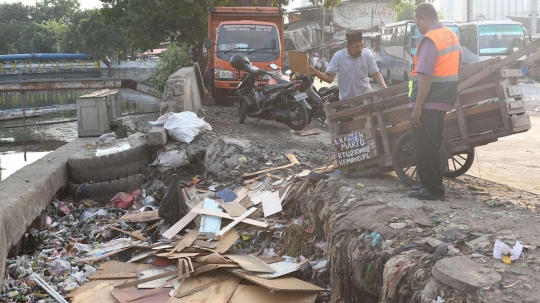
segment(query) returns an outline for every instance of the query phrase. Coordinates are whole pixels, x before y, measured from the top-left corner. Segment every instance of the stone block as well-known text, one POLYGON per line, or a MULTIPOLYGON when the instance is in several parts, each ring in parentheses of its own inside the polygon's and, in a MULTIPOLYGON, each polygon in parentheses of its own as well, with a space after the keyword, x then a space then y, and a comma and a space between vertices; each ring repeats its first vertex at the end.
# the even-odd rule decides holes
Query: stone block
POLYGON ((147 133, 146 138, 148 145, 152 147, 157 146, 162 147, 163 145, 164 147, 167 142, 167 133, 163 126, 155 126, 147 133))
POLYGON ((436 262, 432 269, 432 274, 435 279, 442 283, 455 289, 461 290, 470 293, 472 293, 479 289, 500 284, 502 281, 502 276, 494 270, 490 268, 483 267, 467 257, 462 256, 448 258, 442 259, 436 262))

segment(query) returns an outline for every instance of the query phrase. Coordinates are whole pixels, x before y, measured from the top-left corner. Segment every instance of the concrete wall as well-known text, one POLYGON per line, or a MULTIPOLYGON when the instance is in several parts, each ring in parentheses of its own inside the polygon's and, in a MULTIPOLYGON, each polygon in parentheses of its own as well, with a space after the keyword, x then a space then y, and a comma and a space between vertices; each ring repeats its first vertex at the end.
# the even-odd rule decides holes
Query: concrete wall
POLYGON ((158 61, 129 61, 111 62, 110 69, 100 60, 101 78, 113 78, 130 79, 138 81, 147 81, 157 70, 158 61))
POLYGON ((198 110, 202 108, 202 98, 204 98, 204 92, 202 76, 198 64, 193 65, 195 66, 184 67, 169 77, 166 83, 161 103, 161 114, 169 112, 174 112, 191 111, 196 113, 198 110))
POLYGON ((68 185, 69 181, 67 162, 69 156, 85 149, 85 144, 94 142, 96 138, 86 138, 74 140, 39 160, 23 168, 0 182, 0 274, 0 285, 3 281, 6 257, 9 249, 19 241, 32 221, 41 214, 56 195, 68 185))

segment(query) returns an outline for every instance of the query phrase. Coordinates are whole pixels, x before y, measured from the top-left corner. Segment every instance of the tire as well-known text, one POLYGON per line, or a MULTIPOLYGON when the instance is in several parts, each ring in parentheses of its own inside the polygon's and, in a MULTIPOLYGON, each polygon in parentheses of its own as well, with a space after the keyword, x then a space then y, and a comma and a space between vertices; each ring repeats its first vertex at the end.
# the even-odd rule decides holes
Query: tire
POLYGON ((226 103, 225 99, 226 95, 226 91, 223 89, 219 89, 217 88, 216 87, 214 96, 215 94, 214 101, 215 99, 215 104, 220 105, 222 105, 226 103))
POLYGON ((137 189, 140 189, 145 182, 142 176, 138 174, 108 182, 100 182, 92 184, 81 184, 71 183, 67 189, 67 194, 75 199, 90 199, 102 204, 105 204, 119 192, 125 192, 129 193, 137 189), (81 193, 77 194, 77 191, 81 185, 85 188, 81 193))
POLYGON ((240 103, 238 107, 239 113, 239 124, 244 124, 246 119, 248 106, 242 101, 240 101, 240 103))
POLYGON ((79 184, 87 182, 103 182, 110 181, 133 175, 142 171, 152 160, 152 156, 146 143, 133 147, 127 150, 108 155, 86 158, 72 158, 68 159, 68 169, 72 182, 79 184))
MULTIPOLYGON (((399 138, 394 147, 392 155, 392 160, 395 172, 402 181, 410 186, 420 185, 418 174, 416 168, 416 164, 414 157, 411 132, 409 130, 399 138)), ((442 171, 446 171, 447 163, 447 159, 444 147, 442 147, 441 150, 441 165, 442 171)))
POLYGON ((471 167, 474 161, 475 157, 475 151, 473 147, 468 152, 459 154, 455 154, 451 156, 448 160, 447 171, 446 169, 445 177, 454 178, 458 177, 466 173, 471 167))
POLYGON ((296 130, 298 131, 303 129, 306 127, 309 116, 305 107, 303 106, 298 102, 292 101, 288 101, 288 106, 289 110, 294 110, 297 114, 297 119, 294 121, 287 121, 286 123, 291 129, 296 130))

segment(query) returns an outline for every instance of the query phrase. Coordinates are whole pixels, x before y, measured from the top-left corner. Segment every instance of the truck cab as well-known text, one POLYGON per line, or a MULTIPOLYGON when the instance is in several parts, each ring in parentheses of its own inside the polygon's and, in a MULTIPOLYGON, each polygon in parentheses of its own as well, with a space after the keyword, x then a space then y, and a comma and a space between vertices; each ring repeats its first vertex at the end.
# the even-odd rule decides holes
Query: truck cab
MULTIPOLYGON (((228 61, 236 53, 242 54, 249 58, 253 65, 267 70, 272 73, 280 74, 282 69, 274 70, 269 67, 272 63, 282 68, 283 64, 283 12, 280 8, 266 7, 262 8, 252 7, 231 8, 227 7, 219 7, 210 11, 208 23, 209 29, 209 37, 205 41, 205 47, 209 50, 207 72, 212 80, 212 94, 217 104, 223 103, 226 96, 235 94, 238 85, 245 73, 234 70, 228 61)), ((258 80, 259 88, 266 84, 270 76, 266 76, 258 80)))

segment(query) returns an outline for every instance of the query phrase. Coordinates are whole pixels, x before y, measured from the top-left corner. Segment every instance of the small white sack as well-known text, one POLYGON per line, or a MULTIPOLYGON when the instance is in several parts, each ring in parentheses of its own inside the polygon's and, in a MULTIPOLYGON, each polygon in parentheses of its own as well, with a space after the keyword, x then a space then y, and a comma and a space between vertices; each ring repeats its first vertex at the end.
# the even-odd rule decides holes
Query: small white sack
POLYGON ((509 246, 502 242, 498 240, 495 241, 493 252, 493 257, 496 259, 502 259, 503 256, 506 255, 510 254, 510 258, 512 261, 517 260, 520 256, 522 252, 523 248, 523 245, 518 241, 517 240, 515 246, 511 249, 509 246))
POLYGON ((185 112, 176 113, 170 116, 167 121, 164 125, 164 127, 168 132, 169 136, 173 139, 180 142, 190 143, 200 132, 206 130, 211 132, 212 128, 207 122, 202 119, 198 118, 196 114, 192 112, 188 111, 183 111, 185 112))
POLYGON ((173 113, 169 112, 161 116, 155 121, 148 121, 148 124, 152 126, 162 126, 166 123, 168 119, 173 113))

